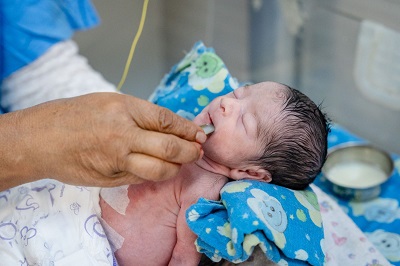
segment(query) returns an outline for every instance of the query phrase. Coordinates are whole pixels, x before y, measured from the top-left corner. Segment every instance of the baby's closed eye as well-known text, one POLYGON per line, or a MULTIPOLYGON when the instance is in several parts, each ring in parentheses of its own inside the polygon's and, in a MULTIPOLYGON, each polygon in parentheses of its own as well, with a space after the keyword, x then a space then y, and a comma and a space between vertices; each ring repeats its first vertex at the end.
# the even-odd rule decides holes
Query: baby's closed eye
POLYGON ((248 135, 251 137, 256 137, 257 135, 257 131, 258 125, 257 120, 254 114, 250 113, 245 113, 244 115, 243 113, 242 119, 245 129, 247 135, 248 135))

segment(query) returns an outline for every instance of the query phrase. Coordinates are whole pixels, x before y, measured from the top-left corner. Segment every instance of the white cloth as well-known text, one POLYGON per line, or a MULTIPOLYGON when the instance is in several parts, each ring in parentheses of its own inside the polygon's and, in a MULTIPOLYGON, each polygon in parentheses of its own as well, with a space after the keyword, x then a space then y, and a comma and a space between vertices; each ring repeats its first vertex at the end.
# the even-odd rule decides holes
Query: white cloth
POLYGON ((78 47, 74 41, 70 40, 57 43, 53 46, 44 54, 32 63, 19 70, 3 81, 1 103, 2 107, 9 111, 13 111, 25 108, 55 99, 72 97, 95 92, 116 92, 115 86, 104 79, 102 75, 93 69, 88 63, 86 58, 78 54, 78 47))
POLYGON ((99 188, 92 188, 67 185, 51 179, 47 179, 19 186, 0 193, 0 256, 1 265, 113 265, 113 254, 105 233, 99 220, 101 213, 99 202, 99 188))
POLYGON ((325 266, 357 265, 391 265, 387 260, 374 246, 368 239, 366 236, 350 218, 331 197, 324 193, 321 189, 314 185, 310 185, 315 193, 316 193, 320 207, 321 214, 323 222, 325 239, 325 266))

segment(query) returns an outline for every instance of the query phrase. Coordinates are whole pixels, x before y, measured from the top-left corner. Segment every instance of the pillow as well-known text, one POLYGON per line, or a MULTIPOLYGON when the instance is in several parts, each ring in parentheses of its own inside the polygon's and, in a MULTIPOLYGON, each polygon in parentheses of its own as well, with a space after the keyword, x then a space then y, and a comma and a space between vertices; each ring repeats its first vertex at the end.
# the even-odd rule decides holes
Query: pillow
POLYGON ((221 59, 217 56, 212 48, 208 48, 200 41, 195 44, 191 50, 179 63, 172 67, 170 72, 166 74, 156 89, 150 97, 149 101, 169 109, 183 117, 193 120, 211 100, 217 97, 228 93, 239 87, 237 80, 232 77, 221 59))

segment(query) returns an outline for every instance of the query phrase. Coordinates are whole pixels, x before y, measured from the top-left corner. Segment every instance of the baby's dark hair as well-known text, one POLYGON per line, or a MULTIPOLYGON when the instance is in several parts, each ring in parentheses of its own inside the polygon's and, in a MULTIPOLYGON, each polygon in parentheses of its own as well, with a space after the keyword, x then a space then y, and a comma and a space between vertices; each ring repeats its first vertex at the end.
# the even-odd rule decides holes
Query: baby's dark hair
POLYGON ((308 185, 314 181, 316 177, 320 172, 327 155, 327 136, 330 129, 330 123, 326 116, 314 102, 301 92, 286 85, 287 89, 284 93, 285 98, 283 108, 276 123, 270 127, 263 129, 265 148, 261 157, 256 160, 258 165, 267 170, 271 173, 272 180, 270 183, 286 187, 297 190, 305 189, 308 185))

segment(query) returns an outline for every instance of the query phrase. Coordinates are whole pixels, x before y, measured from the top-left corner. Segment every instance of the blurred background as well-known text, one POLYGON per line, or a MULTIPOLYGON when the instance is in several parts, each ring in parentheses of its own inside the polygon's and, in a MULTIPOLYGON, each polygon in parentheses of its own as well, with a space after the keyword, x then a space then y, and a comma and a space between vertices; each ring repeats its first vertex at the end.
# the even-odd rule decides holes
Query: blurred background
MULTIPOLYGON (((141 98, 147 99, 163 77, 191 48, 196 41, 202 40, 206 46, 212 47, 225 63, 232 75, 242 82, 256 82, 270 80, 287 84, 300 90, 322 106, 332 120, 357 135, 390 152, 400 153, 400 0, 193 0, 150 0, 144 30, 136 48, 129 74, 122 91, 141 98)), ((117 85, 122 75, 131 44, 138 27, 142 10, 143 0, 92 0, 102 20, 101 25, 93 30, 76 34, 75 39, 79 45, 81 53, 89 59, 90 64, 108 80, 117 85)))

